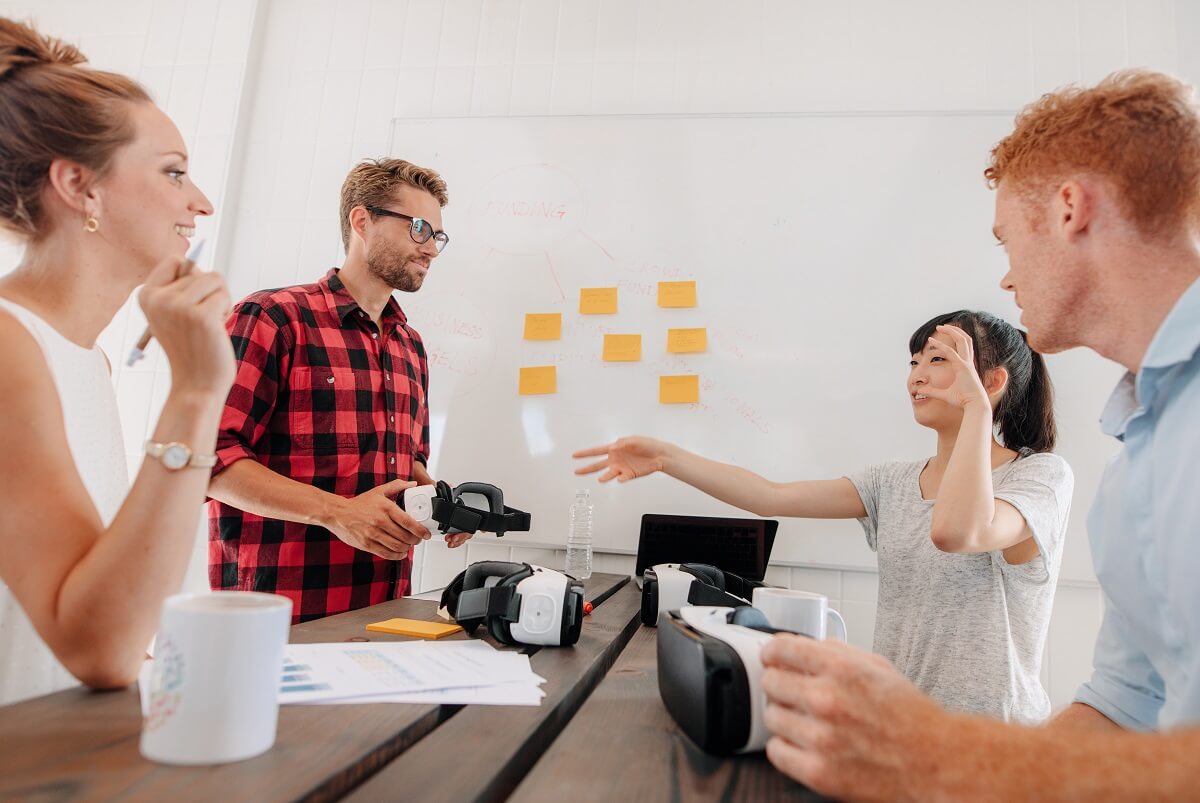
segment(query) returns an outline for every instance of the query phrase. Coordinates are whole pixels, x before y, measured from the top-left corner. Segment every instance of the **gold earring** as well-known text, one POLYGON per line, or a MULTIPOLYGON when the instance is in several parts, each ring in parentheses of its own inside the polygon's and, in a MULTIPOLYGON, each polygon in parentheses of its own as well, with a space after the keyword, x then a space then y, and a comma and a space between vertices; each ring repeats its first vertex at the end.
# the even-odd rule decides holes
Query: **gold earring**
POLYGON ((99 230, 99 221, 93 216, 89 215, 85 220, 83 228, 85 232, 94 233, 99 230))

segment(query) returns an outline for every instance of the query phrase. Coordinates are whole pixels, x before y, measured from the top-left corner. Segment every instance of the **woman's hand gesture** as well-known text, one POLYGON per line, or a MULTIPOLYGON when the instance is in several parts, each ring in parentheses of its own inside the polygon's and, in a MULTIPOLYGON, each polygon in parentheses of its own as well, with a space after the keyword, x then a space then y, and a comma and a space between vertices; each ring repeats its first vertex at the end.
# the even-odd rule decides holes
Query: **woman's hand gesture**
POLYGON ((151 333, 158 339, 170 363, 173 391, 197 391, 224 401, 234 380, 236 368, 232 345, 224 324, 232 304, 225 280, 217 273, 194 270, 183 276, 178 275, 181 259, 171 258, 160 263, 148 276, 138 298, 148 321, 151 333))
POLYGON ((607 482, 615 478, 623 482, 663 470, 664 466, 663 460, 669 444, 646 437, 634 436, 622 438, 610 444, 574 452, 572 457, 579 458, 604 456, 604 459, 575 470, 575 475, 584 475, 606 470, 599 478, 600 483, 607 482))
POLYGON ((921 386, 920 394, 963 409, 984 409, 991 412, 991 399, 975 367, 973 341, 961 328, 953 325, 941 325, 936 328, 937 333, 949 338, 950 344, 931 336, 925 346, 936 356, 942 357, 954 368, 955 382, 947 388, 937 388, 927 385, 921 386))

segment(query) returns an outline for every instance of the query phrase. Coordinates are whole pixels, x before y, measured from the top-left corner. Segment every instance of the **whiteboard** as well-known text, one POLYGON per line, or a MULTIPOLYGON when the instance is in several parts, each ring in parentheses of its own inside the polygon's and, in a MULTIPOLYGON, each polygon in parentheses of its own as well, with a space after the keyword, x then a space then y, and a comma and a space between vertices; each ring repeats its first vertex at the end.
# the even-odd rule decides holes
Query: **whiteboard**
MULTIPOLYGON (((499 484, 511 506, 531 511, 533 526, 520 540, 562 546, 574 491, 587 486, 594 496, 596 548, 635 549, 642 513, 745 515, 666 476, 605 485, 574 476, 570 452, 635 433, 671 440, 714 459, 740 464, 775 480, 836 478, 875 461, 929 457, 936 449, 934 434, 914 423, 906 389, 909 335, 933 315, 961 308, 981 308, 1014 320, 1018 309, 998 285, 1007 261, 991 237, 993 195, 980 177, 990 146, 1012 128, 1010 114, 919 115, 613 116, 399 119, 393 122, 391 153, 442 172, 452 198, 443 219, 452 240, 417 294, 399 299, 429 349, 433 476, 455 483, 472 480, 499 484), (698 373, 702 393, 696 405, 665 405, 658 402, 658 376, 698 373), (600 359, 603 333, 641 333, 642 361, 607 364, 600 359), (709 348, 704 354, 667 355, 666 332, 671 327, 707 327, 709 348), (557 365, 557 394, 518 396, 520 366, 557 365), (618 287, 618 314, 586 317, 577 311, 580 287, 618 287), (688 310, 656 306, 658 281, 696 280, 698 305, 688 310), (523 341, 525 313, 562 312, 561 341, 523 341)), ((782 520, 773 560, 872 569, 876 563, 855 521, 782 520)), ((1073 372, 1089 386, 1083 414, 1090 425, 1111 380, 1103 367, 1087 363, 1073 372)), ((1079 428, 1072 448, 1082 460, 1112 452, 1091 426, 1079 428)), ((1091 576, 1086 544, 1070 547, 1064 575, 1091 576)), ((1082 541, 1082 508, 1078 503, 1072 529, 1082 541)))

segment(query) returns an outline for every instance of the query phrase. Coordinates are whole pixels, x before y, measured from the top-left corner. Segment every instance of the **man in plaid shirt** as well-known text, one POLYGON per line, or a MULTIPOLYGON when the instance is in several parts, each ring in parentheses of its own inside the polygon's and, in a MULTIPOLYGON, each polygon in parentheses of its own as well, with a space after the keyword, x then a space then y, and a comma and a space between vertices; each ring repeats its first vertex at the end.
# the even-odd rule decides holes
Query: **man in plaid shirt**
MULTIPOLYGON (((441 209, 449 199, 439 174, 397 159, 363 161, 351 171, 342 187, 340 215, 346 261, 315 283, 253 293, 235 307, 228 324, 239 368, 222 417, 210 495, 209 577, 212 588, 273 592, 292 598, 294 623, 309 620, 401 597, 409 591, 412 548, 431 534, 393 501, 405 488, 433 482, 425 467, 429 453, 428 370, 425 346, 391 293, 416 291, 448 238, 442 230, 441 209)), ((470 535, 447 536, 451 547, 460 546, 470 535)))

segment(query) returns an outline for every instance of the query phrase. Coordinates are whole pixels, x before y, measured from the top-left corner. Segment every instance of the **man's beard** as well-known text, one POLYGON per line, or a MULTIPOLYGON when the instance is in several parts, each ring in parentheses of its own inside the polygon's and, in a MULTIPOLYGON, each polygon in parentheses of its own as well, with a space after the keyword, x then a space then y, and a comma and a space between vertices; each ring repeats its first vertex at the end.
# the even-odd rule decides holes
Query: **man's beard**
POLYGON ((366 262, 369 272, 394 289, 404 292, 416 292, 422 285, 424 277, 413 264, 402 255, 399 250, 385 243, 377 242, 367 255, 366 262))

